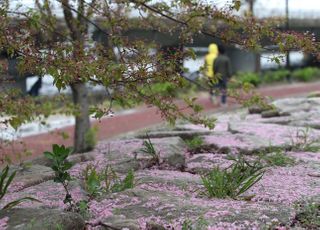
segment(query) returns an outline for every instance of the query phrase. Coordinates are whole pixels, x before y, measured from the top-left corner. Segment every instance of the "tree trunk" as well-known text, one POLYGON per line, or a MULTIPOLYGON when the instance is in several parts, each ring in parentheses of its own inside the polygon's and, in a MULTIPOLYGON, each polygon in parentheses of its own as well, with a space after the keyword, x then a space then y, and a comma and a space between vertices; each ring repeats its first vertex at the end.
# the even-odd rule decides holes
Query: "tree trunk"
POLYGON ((80 153, 85 152, 90 150, 90 146, 86 140, 86 135, 87 133, 90 129, 89 108, 88 94, 88 90, 85 84, 83 83, 75 83, 71 85, 73 100, 73 101, 77 109, 76 116, 75 115, 76 119, 74 138, 74 152, 76 153, 80 153))

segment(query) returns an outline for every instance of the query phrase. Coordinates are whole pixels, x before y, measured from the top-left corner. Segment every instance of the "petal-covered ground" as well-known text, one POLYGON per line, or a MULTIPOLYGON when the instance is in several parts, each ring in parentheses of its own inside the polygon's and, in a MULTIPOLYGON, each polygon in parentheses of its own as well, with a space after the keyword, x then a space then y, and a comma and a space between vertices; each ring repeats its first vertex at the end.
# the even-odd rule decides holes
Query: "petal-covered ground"
MULTIPOLYGON (((75 201, 88 200, 88 210, 80 215, 85 219, 87 228, 92 229, 290 229, 295 223, 297 202, 319 197, 320 191, 320 151, 316 149, 320 141, 320 133, 317 124, 320 113, 320 98, 282 99, 273 103, 278 109, 289 114, 285 117, 262 118, 259 114, 248 114, 244 111, 234 111, 228 114, 216 114, 218 119, 215 130, 208 130, 201 126, 181 123, 174 128, 161 127, 148 130, 148 135, 160 159, 156 162, 154 156, 141 151, 146 137, 143 132, 119 140, 100 142, 94 151, 81 155, 74 155, 68 158, 76 164, 69 171, 74 179, 68 186, 75 201), (201 176, 214 168, 227 169, 235 162, 230 157, 241 156, 251 162, 262 159, 275 151, 281 151, 282 156, 290 158, 294 163, 278 166, 272 163, 266 167, 263 178, 237 199, 225 198, 226 199, 210 198, 206 195, 201 176), (84 173, 89 164, 100 173, 110 165, 121 181, 130 170, 134 170, 135 180, 134 187, 120 192, 108 193, 101 192, 97 196, 89 198, 85 188, 84 173), (194 137, 201 138, 200 142, 192 143, 194 137), (305 113, 299 119, 301 112, 305 113)), ((63 202, 65 195, 63 186, 52 181, 54 174, 49 167, 35 164, 28 168, 20 169, 6 196, 1 201, 2 207, 9 202, 27 196, 36 198, 42 202, 26 202, 10 212, 0 214, 0 229, 13 229, 17 216, 12 213, 31 208, 37 210, 51 209, 64 214, 67 206, 63 202)), ((36 227, 40 218, 23 220, 16 229, 25 229, 34 220, 36 227)), ((73 225, 65 229, 71 229, 78 225, 73 225)), ((77 216, 71 219, 79 221, 77 216)))

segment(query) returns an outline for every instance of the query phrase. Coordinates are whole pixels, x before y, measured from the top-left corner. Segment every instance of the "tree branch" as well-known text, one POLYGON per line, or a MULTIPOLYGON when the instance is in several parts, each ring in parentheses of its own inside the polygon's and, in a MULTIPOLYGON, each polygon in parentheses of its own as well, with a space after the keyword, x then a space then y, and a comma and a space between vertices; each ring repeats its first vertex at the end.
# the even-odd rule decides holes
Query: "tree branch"
POLYGON ((77 10, 71 7, 68 3, 66 6, 63 2, 69 1, 67 0, 55 0, 61 3, 64 7, 64 8, 68 9, 68 10, 70 13, 73 19, 72 12, 78 13, 76 14, 79 16, 89 23, 95 27, 100 31, 106 35, 109 36, 110 34, 104 30, 98 25, 89 18, 87 17, 83 14, 82 14, 77 10))
POLYGON ((87 16, 87 18, 91 18, 93 14, 96 3, 96 0, 92 0, 91 3, 89 3, 83 2, 86 3, 89 7, 87 10, 86 18, 87 16))
POLYGON ((76 29, 75 20, 72 14, 72 8, 69 3, 69 0, 56 0, 61 3, 63 10, 65 20, 68 27, 71 33, 70 34, 70 35, 74 41, 77 41, 79 38, 79 31, 76 29))

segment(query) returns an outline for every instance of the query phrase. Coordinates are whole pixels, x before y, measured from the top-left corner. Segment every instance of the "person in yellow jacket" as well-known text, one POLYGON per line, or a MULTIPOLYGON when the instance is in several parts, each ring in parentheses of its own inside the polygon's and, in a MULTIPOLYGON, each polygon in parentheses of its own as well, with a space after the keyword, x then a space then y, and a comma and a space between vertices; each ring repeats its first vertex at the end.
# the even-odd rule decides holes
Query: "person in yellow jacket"
POLYGON ((215 60, 218 56, 218 48, 217 44, 213 43, 209 45, 208 49, 208 53, 205 57, 204 72, 204 74, 208 81, 210 89, 210 98, 212 103, 215 104, 216 104, 216 98, 214 90, 215 88, 216 83, 217 85, 218 80, 214 75, 214 64, 215 60))
POLYGON ((205 57, 205 67, 204 72, 206 77, 209 79, 210 83, 214 84, 216 81, 216 79, 214 79, 214 62, 218 55, 218 46, 215 44, 213 43, 209 45, 208 49, 208 53, 205 57))

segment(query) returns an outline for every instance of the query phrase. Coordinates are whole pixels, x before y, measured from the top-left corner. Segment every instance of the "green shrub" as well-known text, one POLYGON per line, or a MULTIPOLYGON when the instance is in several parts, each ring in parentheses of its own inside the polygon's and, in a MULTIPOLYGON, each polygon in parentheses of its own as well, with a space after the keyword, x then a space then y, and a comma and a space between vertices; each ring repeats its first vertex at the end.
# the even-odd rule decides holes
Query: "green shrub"
POLYGON ((255 86, 256 88, 259 84, 260 86, 261 81, 260 76, 258 73, 250 72, 241 72, 243 73, 238 73, 236 77, 237 80, 240 81, 241 84, 248 83, 249 83, 255 86))
POLYGON ((90 216, 88 202, 87 200, 82 200, 78 202, 77 203, 78 211, 81 216, 86 219, 88 219, 90 216))
POLYGON ((233 164, 229 168, 221 169, 217 167, 212 169, 207 175, 201 175, 202 182, 206 190, 205 194, 209 197, 224 198, 228 197, 235 198, 239 196, 245 192, 261 179, 264 173, 259 163, 255 163, 251 164, 243 159, 239 159, 233 164))
POLYGON ((279 69, 281 70, 272 71, 268 71, 263 74, 263 82, 268 83, 278 82, 285 81, 287 76, 290 74, 290 71, 285 69, 279 69))
POLYGON ((101 190, 101 181, 100 177, 98 173, 93 165, 89 164, 84 171, 84 186, 90 198, 95 197, 100 194, 101 190))
POLYGON ((118 192, 123 191, 127 189, 130 189, 134 187, 134 184, 135 178, 133 170, 129 170, 126 176, 123 180, 119 180, 114 183, 111 189, 111 192, 118 192))
POLYGON ((68 186, 69 183, 72 179, 68 171, 73 165, 72 164, 72 163, 67 160, 67 157, 73 152, 72 148, 67 148, 63 145, 60 146, 56 144, 52 145, 52 152, 44 152, 45 157, 46 157, 52 161, 52 165, 51 167, 52 169, 55 173, 54 182, 62 184, 63 187, 66 193, 66 195, 64 201, 65 205, 67 202, 72 209, 74 206, 74 201, 69 191, 68 186))
POLYGON ((91 128, 86 132, 85 136, 85 140, 84 140, 88 149, 87 149, 88 151, 93 150, 97 143, 97 140, 98 128, 99 127, 95 126, 91 128))
POLYGON ((310 128, 308 127, 306 128, 300 128, 296 131, 295 135, 291 137, 291 150, 294 151, 314 152, 319 152, 320 150, 320 145, 319 140, 315 140, 312 138, 311 137, 310 132, 310 128))
POLYGON ((294 159, 285 155, 283 151, 277 151, 277 152, 266 155, 261 157, 264 161, 265 160, 268 165, 273 166, 278 166, 283 167, 287 166, 294 165, 295 161, 294 159))
POLYGON ((88 165, 83 173, 84 177, 84 187, 90 198, 93 198, 103 193, 114 193, 123 191, 127 189, 133 188, 135 184, 135 178, 133 170, 129 170, 127 174, 122 181, 117 174, 111 167, 112 166, 108 166, 101 172, 97 172, 93 165, 88 165))
POLYGON ((296 227, 302 227, 305 229, 320 229, 320 204, 318 201, 314 201, 310 200, 311 201, 305 201, 304 203, 300 203, 298 206, 295 219, 296 221, 295 225, 299 225, 296 227))
POLYGON ((298 81, 306 82, 316 79, 314 78, 319 78, 320 74, 320 69, 318 68, 312 67, 308 67, 306 68, 295 70, 292 74, 292 78, 298 81))
POLYGON ((200 149, 203 144, 204 143, 203 138, 202 138, 199 136, 195 136, 190 139, 188 139, 184 140, 187 146, 188 146, 188 150, 191 151, 196 151, 200 149))
POLYGON ((151 161, 158 165, 160 164, 160 154, 154 147, 154 146, 149 137, 147 133, 146 135, 147 139, 143 141, 143 147, 139 150, 142 152, 150 156, 151 156, 151 161))

